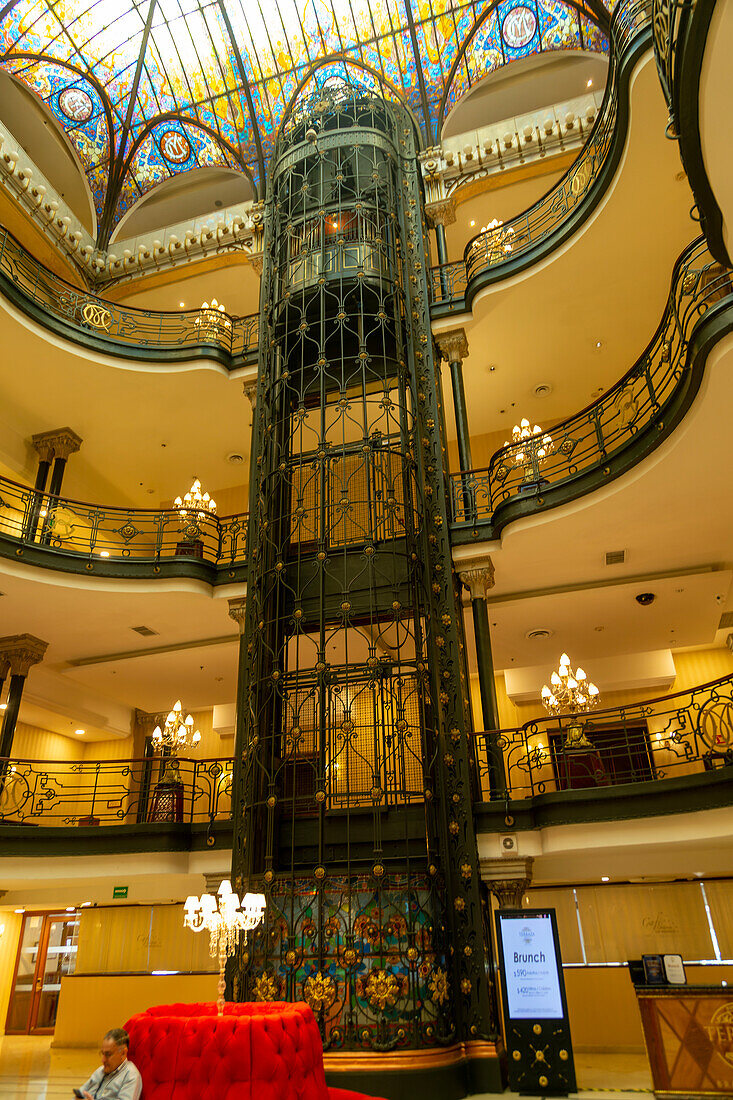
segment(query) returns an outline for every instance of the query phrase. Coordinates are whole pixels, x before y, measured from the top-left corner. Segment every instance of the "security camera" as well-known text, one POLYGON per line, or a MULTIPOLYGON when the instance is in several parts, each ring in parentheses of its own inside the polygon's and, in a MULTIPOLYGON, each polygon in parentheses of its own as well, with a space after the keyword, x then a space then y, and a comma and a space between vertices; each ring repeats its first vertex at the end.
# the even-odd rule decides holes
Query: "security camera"
POLYGON ((635 596, 636 601, 642 606, 647 606, 653 603, 656 597, 654 593, 648 592, 644 592, 639 594, 635 596))

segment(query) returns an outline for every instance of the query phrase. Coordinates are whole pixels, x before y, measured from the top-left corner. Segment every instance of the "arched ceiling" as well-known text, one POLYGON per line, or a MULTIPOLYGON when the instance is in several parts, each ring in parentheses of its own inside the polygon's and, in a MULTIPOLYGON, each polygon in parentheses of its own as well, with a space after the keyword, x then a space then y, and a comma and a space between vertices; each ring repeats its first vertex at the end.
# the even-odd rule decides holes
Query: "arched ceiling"
POLYGON ((247 173, 262 194, 267 161, 290 102, 304 88, 357 69, 368 86, 378 82, 409 106, 428 145, 436 140, 445 114, 480 80, 497 69, 531 53, 568 49, 608 51, 608 19, 615 0, 352 0, 9 0, 0 11, 0 64, 43 100, 76 148, 96 206, 100 246, 105 246, 118 221, 143 195, 172 175, 202 166, 218 166, 247 173))

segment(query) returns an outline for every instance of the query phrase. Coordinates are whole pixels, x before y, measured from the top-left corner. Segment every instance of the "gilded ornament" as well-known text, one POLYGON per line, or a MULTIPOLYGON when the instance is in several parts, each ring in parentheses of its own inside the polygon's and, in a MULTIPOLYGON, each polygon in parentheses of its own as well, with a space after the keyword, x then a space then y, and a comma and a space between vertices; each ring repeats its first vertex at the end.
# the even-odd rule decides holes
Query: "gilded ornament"
POLYGON ((449 831, 453 836, 458 835, 460 828, 458 822, 452 820, 449 825, 449 831))
POLYGON ((448 980, 446 972, 438 967, 434 972, 428 984, 431 1000, 435 1003, 441 1005, 448 999, 448 980))
POLYGON ((317 866, 314 871, 314 877, 319 881, 324 879, 326 872, 324 866, 317 866))
POLYGON ((306 1002, 315 1014, 332 1004, 336 997, 336 986, 331 976, 319 973, 306 979, 303 988, 303 995, 306 1002))
POLYGON ((393 1007, 399 995, 400 987, 398 982, 394 975, 384 970, 370 972, 366 987, 366 996, 372 1007, 377 1007, 383 1012, 387 1006, 393 1007))
POLYGON ((275 1000, 278 991, 277 982, 274 975, 265 972, 260 977, 256 979, 254 990, 256 1001, 271 1001, 275 1000))
POLYGON ((469 958, 472 954, 472 949, 471 945, 466 945, 464 948, 464 955, 469 958))
POLYGON ((407 958, 411 963, 417 960, 419 954, 417 948, 413 947, 408 948, 406 954, 407 958))
POLYGON ((462 877, 466 880, 470 880, 472 873, 472 869, 470 863, 465 863, 461 865, 461 871, 462 877))
POLYGON ((465 899, 461 897, 457 897, 454 901, 454 907, 456 911, 461 912, 465 910, 465 899))
POLYGON ((381 878, 384 874, 384 867, 380 864, 376 864, 373 868, 373 875, 377 878, 381 878))
POLYGON ((543 1075, 539 1077, 539 1083, 542 1088, 545 1088, 548 1084, 548 1078, 543 1075))
POLYGON ((541 1034, 541 1025, 537 1023, 536 1022, 533 1026, 533 1030, 534 1034, 538 1035, 541 1034))
POLYGON ((464 995, 470 994, 472 990, 472 984, 471 979, 465 978, 461 980, 461 990, 464 995))
POLYGON ((512 1056, 515 1061, 519 1061, 520 1060, 522 1055, 520 1050, 515 1050, 512 1052, 512 1056))
POLYGON ((297 955, 294 950, 290 950, 286 952, 285 958, 285 962, 286 966, 292 967, 296 964, 297 960, 297 955))

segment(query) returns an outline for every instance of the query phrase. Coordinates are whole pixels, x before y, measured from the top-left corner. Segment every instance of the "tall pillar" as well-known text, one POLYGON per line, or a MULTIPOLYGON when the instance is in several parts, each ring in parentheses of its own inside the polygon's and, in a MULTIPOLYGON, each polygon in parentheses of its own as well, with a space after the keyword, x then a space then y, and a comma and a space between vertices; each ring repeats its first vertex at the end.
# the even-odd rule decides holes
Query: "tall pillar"
POLYGON ((462 328, 437 334, 435 339, 440 354, 449 364, 452 387, 461 477, 461 493, 459 498, 453 500, 455 517, 470 521, 474 518, 475 508, 475 494, 469 483, 473 464, 472 460, 468 419, 463 376, 463 359, 469 353, 465 332, 462 328))
POLYGON ((235 743, 238 741, 243 724, 243 715, 244 695, 242 689, 246 668, 247 652, 244 637, 245 633, 246 607, 247 596, 237 597, 228 599, 229 617, 238 624, 239 637, 236 716, 235 743))
POLYGON ((447 245, 445 227, 456 222, 454 199, 448 198, 442 198, 435 201, 427 203, 425 207, 425 212, 428 223, 435 231, 438 262, 441 268, 440 275, 441 295, 442 301, 451 298, 451 289, 444 267, 448 262, 447 245))
POLYGON ((480 872, 482 880, 496 899, 500 909, 520 909, 524 896, 532 881, 533 856, 509 856, 511 857, 485 858, 480 859, 480 872))
POLYGON ((31 442, 38 455, 39 460, 33 495, 25 519, 25 528, 24 537, 30 541, 34 539, 42 506, 42 495, 45 491, 53 454, 53 443, 48 439, 49 433, 42 433, 32 436, 31 442))
POLYGON ((70 455, 79 451, 83 441, 75 432, 68 428, 64 428, 54 433, 54 462, 49 489, 49 494, 53 496, 60 496, 66 464, 70 455))
POLYGON ((14 735, 25 681, 31 666, 41 661, 49 644, 29 634, 6 637, 0 640, 0 667, 4 666, 6 672, 10 671, 10 682, 6 708, 0 733, 0 760, 11 756, 14 735))
POLYGON ((483 724, 486 733, 490 799, 498 799, 506 797, 506 783, 503 754, 499 741, 500 724, 496 691, 486 593, 494 584, 494 568, 490 558, 480 566, 461 571, 459 575, 462 583, 470 592, 474 626, 480 693, 482 706, 483 724))

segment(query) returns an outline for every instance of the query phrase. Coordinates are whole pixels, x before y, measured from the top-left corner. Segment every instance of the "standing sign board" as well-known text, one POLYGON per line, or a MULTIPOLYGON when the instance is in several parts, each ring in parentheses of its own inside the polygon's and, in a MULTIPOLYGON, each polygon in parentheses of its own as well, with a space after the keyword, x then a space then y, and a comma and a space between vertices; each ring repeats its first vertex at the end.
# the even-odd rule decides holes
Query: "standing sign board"
POLYGON ((553 909, 504 909, 495 912, 508 1058, 509 1085, 511 1089, 525 1095, 564 1095, 577 1091, 570 1031, 555 914, 553 909))

